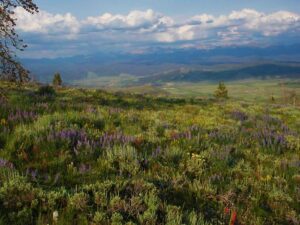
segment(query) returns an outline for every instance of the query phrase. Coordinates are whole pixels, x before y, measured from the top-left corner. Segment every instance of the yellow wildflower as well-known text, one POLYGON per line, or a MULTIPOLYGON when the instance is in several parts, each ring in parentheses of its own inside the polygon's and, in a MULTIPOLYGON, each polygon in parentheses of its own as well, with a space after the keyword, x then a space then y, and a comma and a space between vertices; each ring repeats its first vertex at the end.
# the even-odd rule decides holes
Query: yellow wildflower
POLYGON ((7 124, 6 120, 4 118, 0 120, 0 124, 4 126, 5 125, 7 124))

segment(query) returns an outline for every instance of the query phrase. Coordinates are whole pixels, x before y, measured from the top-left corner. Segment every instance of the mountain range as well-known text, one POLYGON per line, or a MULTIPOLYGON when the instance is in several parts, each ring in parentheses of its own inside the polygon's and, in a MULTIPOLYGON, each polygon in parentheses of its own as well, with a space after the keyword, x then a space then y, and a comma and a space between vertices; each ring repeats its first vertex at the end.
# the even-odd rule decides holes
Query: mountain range
POLYGON ((128 74, 138 77, 140 83, 149 82, 154 83, 157 81, 183 81, 222 80, 244 79, 250 77, 262 78, 272 76, 300 78, 300 44, 284 46, 279 45, 266 47, 222 47, 211 49, 164 49, 160 48, 152 49, 144 53, 137 54, 129 53, 109 53, 105 52, 89 55, 83 55, 61 58, 21 59, 22 63, 30 70, 33 77, 42 82, 50 82, 54 73, 60 72, 64 81, 70 83, 75 80, 84 80, 90 73, 100 77, 117 76, 121 74, 128 74))

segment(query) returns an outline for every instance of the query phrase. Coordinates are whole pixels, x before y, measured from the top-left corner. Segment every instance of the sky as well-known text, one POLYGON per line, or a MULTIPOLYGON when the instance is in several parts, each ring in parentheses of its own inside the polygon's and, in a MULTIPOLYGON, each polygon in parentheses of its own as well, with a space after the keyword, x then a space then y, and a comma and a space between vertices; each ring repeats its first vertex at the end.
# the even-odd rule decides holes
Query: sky
POLYGON ((286 45, 297 43, 300 38, 300 7, 299 0, 184 0, 111 0, 107 1, 101 0, 37 0, 36 2, 40 9, 39 14, 31 15, 20 8, 16 9, 17 28, 22 37, 29 46, 22 57, 39 58, 50 58, 89 54, 97 52, 128 52, 134 54, 142 54, 155 49, 184 49, 213 48, 227 46, 262 46, 280 44, 286 45))

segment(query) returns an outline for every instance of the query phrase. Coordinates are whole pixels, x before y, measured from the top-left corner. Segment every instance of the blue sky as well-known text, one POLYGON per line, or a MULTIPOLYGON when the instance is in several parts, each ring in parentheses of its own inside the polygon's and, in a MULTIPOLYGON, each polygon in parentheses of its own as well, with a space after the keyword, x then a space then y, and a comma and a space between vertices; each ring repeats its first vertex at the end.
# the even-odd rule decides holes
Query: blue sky
POLYGON ((67 56, 100 52, 110 52, 117 51, 142 54, 154 48, 164 49, 177 48, 214 48, 224 46, 262 46, 280 44, 287 45, 300 42, 300 7, 299 0, 185 0, 111 0, 107 1, 99 0, 38 0, 36 2, 40 9, 40 13, 32 16, 20 8, 16 8, 17 28, 29 47, 23 56, 28 57, 54 57, 67 56))
POLYGON ((145 10, 150 8, 154 10, 170 16, 182 16, 186 17, 201 13, 208 13, 216 15, 221 14, 226 14, 234 10, 239 10, 245 8, 252 8, 259 11, 268 12, 283 10, 296 12, 300 13, 300 4, 299 0, 83 0, 39 0, 35 2, 40 6, 41 9, 54 13, 63 13, 70 12, 80 18, 98 15, 106 12, 123 14, 133 10, 145 10))

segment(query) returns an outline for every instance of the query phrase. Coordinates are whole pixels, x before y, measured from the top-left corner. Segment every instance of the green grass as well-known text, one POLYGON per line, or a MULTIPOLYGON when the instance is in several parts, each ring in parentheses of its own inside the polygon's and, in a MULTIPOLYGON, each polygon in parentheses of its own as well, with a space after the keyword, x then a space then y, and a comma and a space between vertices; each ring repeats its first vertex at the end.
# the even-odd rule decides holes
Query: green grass
MULTIPOLYGON (((177 82, 163 83, 159 85, 138 85, 138 78, 131 75, 119 75, 121 76, 103 77, 90 77, 86 79, 73 82, 73 84, 83 87, 95 88, 98 87, 111 91, 120 91, 139 94, 149 94, 159 96, 169 96, 185 98, 193 97, 194 98, 212 98, 218 83, 212 82, 197 82, 193 83, 183 82, 177 82)), ((270 101, 272 97, 276 100, 281 102, 286 101, 290 93, 294 91, 299 97, 300 93, 300 80, 280 79, 275 79, 257 80, 250 80, 229 81, 225 83, 229 91, 229 95, 232 99, 239 100, 259 101, 261 102, 270 101)))
MULTIPOLYGON (((32 84, 19 87, 9 83, 0 83, 1 89, 5 96, 0 99, 0 224, 89 224, 93 225, 124 224, 174 225, 223 224, 249 224, 253 225, 272 224, 297 224, 300 220, 299 194, 300 174, 299 166, 300 158, 300 108, 291 101, 283 101, 279 91, 275 88, 279 81, 247 81, 236 83, 226 83, 229 90, 230 99, 216 99, 211 96, 218 84, 170 84, 163 87, 146 86, 126 88, 126 92, 120 92, 123 88, 110 89, 110 92, 91 88, 87 89, 65 87, 56 89, 54 94, 50 89, 42 94, 40 87, 32 84), (270 101, 266 93, 274 91, 275 101, 270 101), (232 221, 233 215, 237 215, 236 220, 232 221)), ((299 91, 298 87, 288 84, 289 90, 299 91)))
POLYGON ((92 73, 89 73, 87 77, 84 79, 72 81, 71 84, 74 85, 82 87, 87 87, 92 88, 99 87, 103 88, 104 87, 108 88, 115 87, 122 87, 127 86, 138 81, 138 78, 132 75, 126 74, 121 74, 117 76, 98 76, 92 73))
MULTIPOLYGON (((300 84, 298 83, 293 84, 292 82, 287 84, 280 84, 285 81, 277 80, 244 80, 246 81, 224 82, 229 92, 230 97, 236 100, 245 100, 245 99, 253 101, 269 101, 272 97, 272 96, 276 99, 281 99, 291 91, 295 91, 300 96, 300 84)), ((165 91, 171 95, 181 97, 193 97, 206 98, 213 97, 214 92, 217 86, 217 83, 169 83, 162 86, 161 88, 165 91)))

